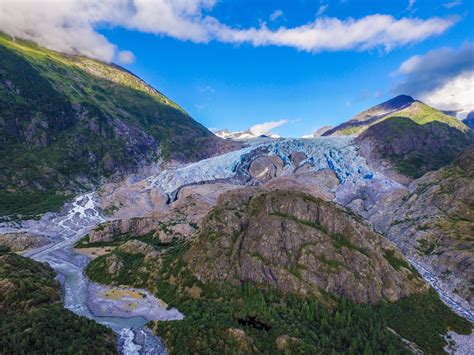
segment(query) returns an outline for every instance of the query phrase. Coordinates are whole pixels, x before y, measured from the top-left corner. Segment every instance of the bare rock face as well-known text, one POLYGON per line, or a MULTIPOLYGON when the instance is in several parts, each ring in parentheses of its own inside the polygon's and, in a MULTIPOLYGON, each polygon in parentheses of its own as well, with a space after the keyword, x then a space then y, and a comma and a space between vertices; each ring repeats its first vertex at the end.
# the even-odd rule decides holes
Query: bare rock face
POLYGON ((239 186, 222 183, 214 183, 212 184, 192 185, 181 188, 177 196, 177 200, 171 205, 171 209, 168 218, 176 220, 183 219, 189 222, 194 223, 199 225, 201 221, 210 210, 216 205, 218 197, 223 193, 240 187, 239 186))
POLYGON ((402 193, 394 193, 387 196, 377 207, 381 214, 375 214, 369 218, 376 228, 383 231, 387 237, 398 245, 405 253, 422 262, 425 267, 440 280, 446 289, 465 300, 474 308, 474 297, 472 279, 474 270, 474 146, 461 154, 452 166, 448 167, 426 174, 409 185, 407 190, 402 193))
POLYGON ((252 342, 253 342, 252 338, 246 334, 244 330, 237 328, 228 328, 225 333, 225 335, 237 342, 237 349, 239 353, 245 354, 255 353, 256 349, 252 346, 252 342))
POLYGON ((125 234, 130 234, 136 236, 141 236, 149 233, 157 229, 157 221, 150 218, 131 218, 129 219, 119 219, 104 223, 98 226, 89 233, 89 242, 105 242, 112 241, 117 236, 125 234))
POLYGON ((156 258, 160 255, 159 254, 155 249, 154 247, 146 243, 142 242, 138 240, 130 240, 125 243, 126 244, 121 245, 118 249, 123 252, 130 254, 141 254, 146 256, 146 258, 156 258))
POLYGON ((290 154, 290 159, 295 167, 299 167, 302 162, 307 159, 307 155, 303 152, 294 152, 290 154))
POLYGON ((411 294, 427 290, 427 284, 414 272, 398 250, 391 243, 375 232, 358 217, 332 203, 300 192, 290 191, 273 191, 267 192, 252 187, 221 194, 217 205, 204 220, 200 234, 186 256, 190 268, 202 282, 227 281, 238 284, 244 281, 273 285, 282 291, 322 297, 327 292, 348 298, 356 302, 378 303, 383 300, 394 301, 411 294))
POLYGON ((317 172, 304 172, 281 176, 266 182, 262 187, 269 190, 291 190, 300 191, 312 195, 312 196, 321 198, 327 201, 331 201, 335 198, 334 190, 340 183, 337 177, 333 171, 328 169, 324 169, 317 172))
POLYGON ((28 233, 24 232, 17 232, 13 233, 0 234, 0 245, 4 245, 8 247, 15 252, 20 252, 24 251, 28 249, 33 249, 38 248, 50 243, 51 241, 44 236, 40 236, 32 235, 28 233))
POLYGON ((101 208, 105 214, 115 218, 121 218, 123 219, 132 217, 145 216, 150 212, 163 211, 168 210, 168 197, 160 188, 149 188, 148 184, 145 180, 137 183, 133 181, 127 180, 120 183, 111 183, 103 185, 99 193, 101 204, 101 208))
POLYGON ((275 341, 277 349, 281 352, 285 352, 291 344, 291 343, 295 343, 299 341, 300 340, 294 337, 290 337, 289 335, 283 334, 285 335, 280 335, 275 341))
POLYGON ((269 180, 278 176, 282 173, 284 165, 283 161, 279 156, 274 155, 272 156, 264 156, 256 158, 250 165, 249 170, 251 177, 260 180, 269 180))
POLYGON ((108 274, 115 275, 119 273, 123 267, 123 263, 122 260, 116 255, 112 254, 107 257, 106 262, 108 274))

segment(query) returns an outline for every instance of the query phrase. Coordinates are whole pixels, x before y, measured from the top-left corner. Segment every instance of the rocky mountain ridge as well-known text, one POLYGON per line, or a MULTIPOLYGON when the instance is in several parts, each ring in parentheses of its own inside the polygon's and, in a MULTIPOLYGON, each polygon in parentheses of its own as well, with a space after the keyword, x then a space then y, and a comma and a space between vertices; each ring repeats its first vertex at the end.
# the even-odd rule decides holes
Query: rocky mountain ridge
POLYGON ((73 194, 96 185, 104 178, 122 178, 144 166, 169 160, 184 162, 202 159, 235 147, 235 143, 223 141, 196 122, 179 106, 137 77, 116 65, 110 65, 84 57, 66 55, 48 50, 33 44, 0 34, 0 168, 3 172, 0 178, 1 197, 0 216, 15 213, 32 215, 59 207, 64 201, 64 196, 73 194), (42 205, 36 205, 38 200, 44 201, 42 205))
POLYGON ((372 125, 379 123, 386 119, 394 117, 404 117, 409 119, 420 125, 435 121, 442 123, 464 132, 470 130, 466 125, 457 119, 425 104, 406 95, 399 95, 387 101, 366 110, 358 114, 350 120, 339 125, 325 132, 323 136, 340 135, 359 135, 372 125))
POLYGON ((228 281, 234 284, 251 281, 257 284, 270 284, 282 291, 315 296, 324 300, 323 292, 339 295, 359 303, 378 303, 384 300, 392 302, 415 293, 426 291, 426 285, 413 271, 400 253, 381 236, 375 233, 357 217, 329 202, 296 191, 275 190, 263 193, 254 189, 236 190, 220 196, 217 205, 205 219, 196 240, 186 257, 191 270, 202 282, 219 281, 228 281))

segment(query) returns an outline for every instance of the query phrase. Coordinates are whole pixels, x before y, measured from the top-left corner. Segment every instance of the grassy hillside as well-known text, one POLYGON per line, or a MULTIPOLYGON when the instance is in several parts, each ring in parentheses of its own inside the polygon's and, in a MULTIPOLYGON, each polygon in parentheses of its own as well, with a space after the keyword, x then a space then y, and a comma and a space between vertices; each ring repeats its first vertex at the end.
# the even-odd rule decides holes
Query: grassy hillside
POLYGON ((0 246, 0 353, 5 354, 52 353, 56 354, 87 353, 115 354, 115 336, 111 330, 84 317, 80 317, 63 308, 61 301, 61 289, 59 283, 54 279, 55 274, 49 266, 20 256, 0 246))
POLYGON ((134 170, 141 165, 162 159, 174 159, 182 161, 196 160, 209 156, 220 149, 224 143, 205 128, 190 118, 184 110, 140 79, 122 68, 83 57, 66 55, 45 49, 28 42, 12 39, 0 34, 0 166, 1 214, 18 213, 29 213, 25 208, 31 206, 31 214, 61 206, 63 199, 51 196, 69 194, 74 191, 86 189, 104 177, 118 176, 134 170), (31 200, 31 193, 42 195, 39 200, 51 202, 38 206, 23 203, 31 200))
POLYGON ((419 125, 423 125, 432 122, 438 122, 457 129, 462 132, 467 132, 469 129, 465 124, 454 117, 448 115, 434 108, 419 101, 403 101, 399 107, 382 104, 378 105, 359 114, 352 119, 328 131, 325 135, 358 135, 362 133, 370 127, 387 119, 395 117, 402 117, 407 118, 419 125))

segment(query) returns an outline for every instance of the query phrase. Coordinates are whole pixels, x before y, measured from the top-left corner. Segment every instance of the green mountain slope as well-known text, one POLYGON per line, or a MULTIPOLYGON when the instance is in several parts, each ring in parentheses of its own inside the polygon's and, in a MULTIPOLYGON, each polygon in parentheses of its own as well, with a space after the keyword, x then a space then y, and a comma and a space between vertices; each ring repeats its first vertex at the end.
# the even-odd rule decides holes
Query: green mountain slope
POLYGON ((466 133, 469 129, 466 125, 457 119, 429 106, 406 95, 401 95, 394 98, 360 113, 350 120, 324 133, 325 136, 336 135, 359 135, 373 125, 393 117, 405 117, 420 125, 432 122, 440 122, 466 133))
POLYGON ((0 353, 5 354, 24 354, 31 353, 52 354, 91 353, 112 354, 116 353, 115 344, 115 336, 111 330, 84 317, 77 316, 68 310, 64 309, 61 303, 61 291, 60 284, 54 279, 55 274, 49 266, 20 256, 0 247, 0 353))
POLYGON ((61 194, 86 188, 99 181, 101 177, 119 176, 134 170, 139 166, 161 159, 173 159, 181 161, 190 161, 208 157, 231 143, 222 141, 193 119, 180 107, 137 77, 122 68, 83 57, 66 55, 44 49, 31 43, 12 39, 0 34, 0 171, 0 215, 14 213, 33 214, 51 209, 62 204, 61 194))

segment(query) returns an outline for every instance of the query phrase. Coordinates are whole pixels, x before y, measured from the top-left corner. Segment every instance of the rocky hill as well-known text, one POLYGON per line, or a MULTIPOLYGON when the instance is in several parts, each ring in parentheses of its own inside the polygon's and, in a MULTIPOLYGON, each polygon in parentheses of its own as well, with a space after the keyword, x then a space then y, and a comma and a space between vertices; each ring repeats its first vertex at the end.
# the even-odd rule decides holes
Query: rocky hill
POLYGON ((321 297, 323 292, 339 295, 360 303, 378 303, 383 300, 394 301, 406 296, 426 290, 426 286, 396 249, 357 217, 341 209, 334 204, 305 194, 292 191, 275 191, 259 193, 253 189, 232 191, 220 197, 218 204, 203 223, 201 231, 187 257, 191 269, 203 282, 218 281, 228 281, 235 284, 250 281, 260 284, 270 284, 284 292, 290 292, 321 297))
POLYGON ((195 238, 162 240, 155 232, 142 236, 129 235, 106 242, 94 242, 87 237, 85 246, 107 246, 106 254, 97 257, 87 266, 86 273, 95 282, 146 287, 186 316, 180 321, 151 323, 156 333, 164 339, 170 354, 209 353, 323 353, 340 352, 407 353, 409 348, 440 354, 447 344, 445 336, 450 328, 460 334, 470 334, 471 323, 452 313, 409 265, 395 247, 376 233, 356 216, 332 203, 295 191, 263 191, 259 188, 245 188, 221 194, 217 206, 206 217, 195 238))
POLYGON ((13 213, 34 214, 57 208, 63 203, 65 194, 86 189, 106 177, 122 176, 146 164, 163 160, 192 161, 208 157, 236 143, 223 141, 196 122, 179 106, 137 77, 122 68, 83 57, 60 54, 20 40, 14 40, 0 33, 0 171, 0 215, 13 213))
POLYGON ((63 308, 60 284, 55 279, 55 274, 49 266, 20 256, 10 252, 3 247, 0 247, 0 350, 4 354, 23 353, 80 353, 97 352, 105 354, 115 354, 115 336, 111 330, 84 317, 80 317, 63 308))
POLYGON ((324 133, 323 136, 338 135, 359 135, 369 127, 391 117, 404 117, 409 119, 418 124, 422 125, 434 121, 442 123, 459 130, 465 132, 469 129, 466 125, 457 119, 431 107, 406 95, 400 95, 360 113, 348 121, 343 123, 324 133))

